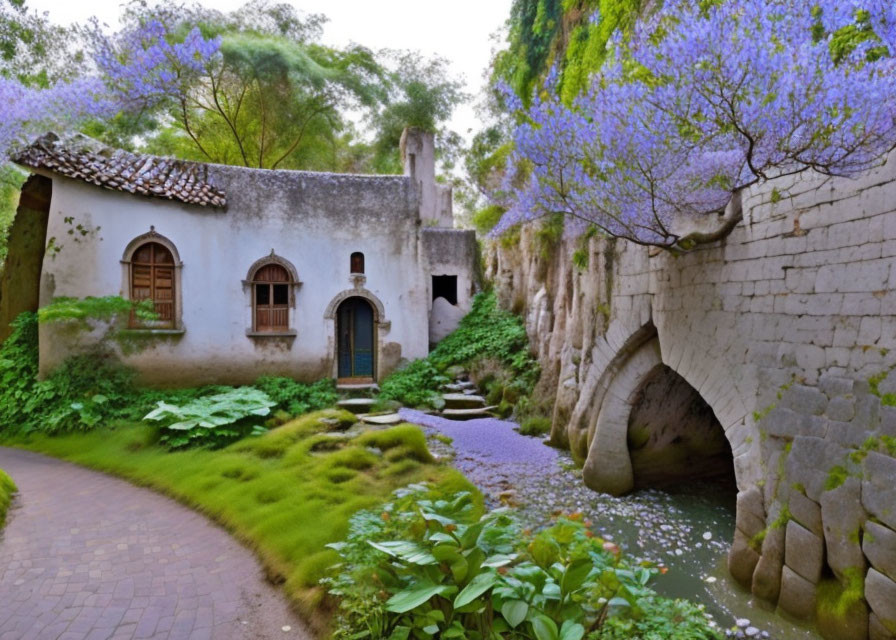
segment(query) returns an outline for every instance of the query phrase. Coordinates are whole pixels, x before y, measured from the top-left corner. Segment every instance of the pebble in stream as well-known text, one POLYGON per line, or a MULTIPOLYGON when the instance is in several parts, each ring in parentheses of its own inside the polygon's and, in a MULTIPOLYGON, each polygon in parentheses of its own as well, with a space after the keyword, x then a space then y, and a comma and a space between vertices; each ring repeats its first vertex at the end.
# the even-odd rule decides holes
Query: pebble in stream
MULTIPOLYGON (((515 507, 524 526, 536 529, 546 525, 558 514, 580 512, 598 535, 617 544, 634 558, 647 560, 672 568, 668 576, 658 576, 656 587, 663 594, 707 603, 707 609, 723 627, 730 627, 730 637, 746 637, 746 627, 736 627, 733 613, 717 594, 726 578, 724 560, 734 528, 731 506, 725 499, 712 498, 714 487, 700 484, 684 497, 657 490, 645 490, 619 497, 592 491, 584 485, 581 473, 568 453, 546 446, 540 439, 521 435, 513 422, 489 418, 464 421, 455 421, 403 408, 399 413, 403 420, 419 425, 431 436, 441 434, 452 439, 451 446, 432 438, 429 446, 438 457, 454 457, 453 462, 484 494, 489 508, 507 504, 515 507), (701 527, 693 527, 696 512, 701 527), (680 504, 687 504, 687 511, 680 508, 680 504)), ((780 639, 816 637, 809 633, 780 629, 772 635, 780 639)), ((756 629, 757 637, 768 638, 773 636, 747 623, 750 630, 756 629)))

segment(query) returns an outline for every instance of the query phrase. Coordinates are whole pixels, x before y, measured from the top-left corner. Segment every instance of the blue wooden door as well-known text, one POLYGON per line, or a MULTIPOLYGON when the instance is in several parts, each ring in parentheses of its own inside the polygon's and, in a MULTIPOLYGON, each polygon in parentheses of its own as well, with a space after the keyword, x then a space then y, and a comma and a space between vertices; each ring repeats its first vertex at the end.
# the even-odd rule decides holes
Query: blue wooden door
POLYGON ((369 303, 362 298, 349 298, 340 305, 337 314, 338 350, 338 377, 343 378, 373 378, 375 352, 373 311, 369 303))

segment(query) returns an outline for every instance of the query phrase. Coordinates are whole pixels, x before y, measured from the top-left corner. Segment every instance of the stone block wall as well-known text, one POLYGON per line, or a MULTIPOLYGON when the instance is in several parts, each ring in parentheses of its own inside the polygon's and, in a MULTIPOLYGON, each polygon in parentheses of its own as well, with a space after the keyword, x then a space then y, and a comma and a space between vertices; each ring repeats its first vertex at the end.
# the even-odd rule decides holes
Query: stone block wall
POLYGON ((585 482, 596 489, 621 494, 633 486, 625 434, 637 392, 658 365, 666 365, 686 380, 711 407, 731 446, 738 489, 737 529, 728 561, 733 576, 757 594, 797 617, 818 617, 825 636, 833 638, 896 638, 896 375, 896 253, 896 157, 855 180, 810 175, 775 181, 743 194, 744 219, 727 239, 680 256, 604 237, 556 239, 551 251, 540 251, 537 224, 491 244, 486 259, 486 275, 495 282, 502 304, 524 314, 532 345, 544 369, 537 391, 553 408, 552 441, 569 449, 584 465, 585 482))

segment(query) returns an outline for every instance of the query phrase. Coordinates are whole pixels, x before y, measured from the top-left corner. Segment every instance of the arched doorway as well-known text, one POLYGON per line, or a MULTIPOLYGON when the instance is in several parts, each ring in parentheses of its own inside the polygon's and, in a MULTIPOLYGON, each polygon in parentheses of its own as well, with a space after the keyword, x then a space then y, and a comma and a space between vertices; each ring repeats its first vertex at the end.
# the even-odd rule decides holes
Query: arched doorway
POLYGON ((343 379, 360 379, 372 381, 375 379, 376 357, 376 348, 374 328, 374 312, 369 302, 362 297, 350 297, 342 302, 338 307, 336 315, 338 378, 343 379))

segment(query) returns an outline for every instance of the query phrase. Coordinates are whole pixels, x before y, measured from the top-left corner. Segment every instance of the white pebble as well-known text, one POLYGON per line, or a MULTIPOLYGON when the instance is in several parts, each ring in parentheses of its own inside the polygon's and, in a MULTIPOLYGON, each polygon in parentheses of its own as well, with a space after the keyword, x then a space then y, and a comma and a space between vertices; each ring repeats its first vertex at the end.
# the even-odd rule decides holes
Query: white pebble
POLYGON ((708 541, 712 539, 712 533, 708 531, 707 531, 703 533, 703 539, 708 541))
POLYGON ((282 627, 282 631, 287 632, 291 631, 291 626, 287 625, 282 627))

